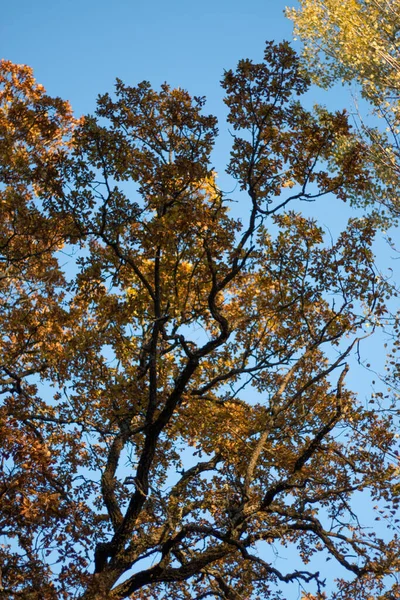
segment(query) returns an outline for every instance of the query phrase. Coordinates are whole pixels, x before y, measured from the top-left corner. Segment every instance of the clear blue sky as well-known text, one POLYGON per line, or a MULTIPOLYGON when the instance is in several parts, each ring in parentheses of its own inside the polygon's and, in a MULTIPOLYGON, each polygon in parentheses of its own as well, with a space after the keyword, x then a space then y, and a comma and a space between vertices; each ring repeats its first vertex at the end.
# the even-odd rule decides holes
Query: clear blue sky
MULTIPOLYGON (((232 190, 232 181, 224 176, 224 169, 229 157, 231 139, 224 121, 226 110, 222 100, 223 94, 219 82, 225 69, 234 68, 239 59, 246 58, 262 61, 265 40, 292 39, 292 23, 284 15, 285 6, 298 4, 296 0, 206 0, 199 3, 188 0, 153 1, 117 0, 111 3, 104 0, 39 0, 35 3, 30 0, 19 0, 3 4, 0 26, 0 57, 32 66, 38 82, 44 85, 50 95, 56 95, 70 101, 76 116, 94 112, 97 94, 112 90, 117 76, 130 86, 146 79, 156 88, 164 82, 187 89, 193 95, 206 95, 208 102, 205 110, 219 117, 220 135, 213 158, 213 165, 220 177, 218 181, 224 191, 232 190)), ((325 95, 314 87, 308 96, 309 105, 318 100, 329 104, 331 108, 342 108, 350 99, 339 90, 325 95)), ((322 213, 331 227, 337 219, 337 210, 326 202, 322 213)), ((339 214, 347 219, 346 211, 339 214)), ((314 204, 309 211, 314 214, 314 204)))
MULTIPOLYGON (((265 40, 292 39, 292 24, 284 15, 285 6, 297 4, 295 0, 204 0, 198 3, 187 0, 148 0, 116 0, 110 3, 103 0, 30 0, 17 0, 4 3, 0 25, 0 57, 31 66, 38 83, 42 84, 50 95, 69 100, 76 116, 95 112, 97 94, 112 91, 116 77, 133 86, 146 79, 156 88, 164 82, 187 89, 191 95, 207 96, 206 111, 219 117, 220 136, 213 157, 213 166, 219 173, 219 184, 225 192, 232 189, 232 181, 223 175, 228 160, 231 140, 225 120, 226 108, 222 101, 223 93, 219 83, 225 69, 234 68, 240 58, 250 58, 257 62, 262 60, 265 40)), ((316 99, 320 93, 315 89, 316 99)))
POLYGON ((164 81, 187 89, 192 93, 209 97, 211 111, 217 112, 220 93, 218 84, 224 69, 233 67, 239 58, 261 59, 265 39, 291 39, 292 26, 283 13, 287 1, 281 0, 206 0, 195 2, 188 0, 153 1, 117 0, 111 3, 104 0, 39 0, 35 3, 30 0, 3 3, 0 27, 0 55, 17 63, 24 63, 33 67, 38 81, 44 85, 50 94, 69 99, 78 114, 93 111, 95 95, 111 90, 116 76, 132 85, 146 78, 156 87, 164 81))

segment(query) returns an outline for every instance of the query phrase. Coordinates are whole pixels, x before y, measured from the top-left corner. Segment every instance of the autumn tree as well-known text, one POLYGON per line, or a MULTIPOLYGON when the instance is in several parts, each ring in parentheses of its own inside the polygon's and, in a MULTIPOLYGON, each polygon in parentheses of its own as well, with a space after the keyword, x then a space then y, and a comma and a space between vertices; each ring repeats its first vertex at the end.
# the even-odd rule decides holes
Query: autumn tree
MULTIPOLYGON (((396 0, 353 0, 345 3, 334 0, 300 0, 298 8, 286 10, 288 15, 293 21, 295 33, 303 43, 303 60, 315 83, 328 89, 339 82, 351 87, 353 95, 353 116, 358 123, 360 133, 365 141, 370 163, 371 176, 375 178, 376 186, 371 190, 374 200, 385 207, 397 221, 400 214, 399 192, 400 187, 400 3, 396 0)), ((398 354, 400 349, 400 337, 398 303, 392 306, 392 321, 394 325, 391 335, 393 342, 384 379, 394 394, 398 394, 400 387, 400 374, 398 354)), ((396 237, 388 237, 392 253, 398 256, 399 246, 396 237)))
MULTIPOLYGON (((30 68, 2 61, 0 71, 0 181, 0 259, 1 263, 0 292, 1 353, 0 386, 2 399, 0 422, 1 456, 2 461, 0 490, 1 502, 0 532, 6 541, 18 531, 18 545, 11 550, 7 543, 1 545, 1 590, 9 598, 8 581, 19 598, 23 595, 30 585, 46 594, 47 584, 39 570, 24 566, 25 559, 32 565, 38 560, 32 551, 33 537, 37 537, 37 527, 44 521, 52 500, 62 489, 52 473, 50 448, 35 421, 24 419, 32 410, 36 389, 29 381, 29 377, 45 374, 47 367, 47 356, 62 333, 62 300, 65 281, 55 255, 65 242, 64 230, 61 223, 47 215, 37 200, 45 182, 50 181, 66 156, 66 144, 71 135, 74 123, 68 103, 46 95, 43 87, 36 84, 30 68), (21 550, 25 558, 21 560, 21 550)), ((40 400, 36 396, 34 405, 40 413, 40 400)))
POLYGON ((156 92, 146 81, 133 88, 117 81, 114 95, 100 95, 96 115, 74 122, 67 103, 48 97, 27 68, 2 63, 1 128, 1 237, 2 401, 0 416, 2 464, 0 487, 2 597, 12 600, 195 598, 285 598, 287 584, 296 583, 308 598, 324 598, 325 572, 312 566, 315 553, 334 561, 343 574, 330 598, 398 598, 399 541, 389 522, 398 507, 396 412, 367 407, 347 383, 360 345, 380 327, 390 287, 374 267, 373 240, 381 219, 372 210, 351 219, 334 241, 327 237, 316 221, 300 214, 301 201, 360 202, 372 187, 365 145, 351 128, 345 112, 332 113, 320 106, 308 112, 298 100, 310 86, 289 44, 267 44, 262 64, 243 60, 222 79, 233 142, 227 172, 237 182, 240 213, 235 217, 230 198, 219 189, 210 156, 217 135, 216 118, 205 114, 205 100, 164 85, 156 92), (363 527, 352 498, 361 492, 383 512, 389 526, 384 530, 363 527), (293 547, 298 563, 292 568, 279 570, 270 551, 275 548, 293 547))
POLYGON ((353 0, 345 2, 338 0, 300 0, 298 9, 288 9, 287 14, 294 22, 296 33, 304 44, 303 51, 305 62, 315 81, 326 88, 338 81, 347 84, 355 84, 363 99, 373 108, 373 113, 383 120, 384 127, 379 127, 372 121, 357 106, 357 111, 361 117, 361 129, 369 141, 371 159, 379 178, 386 182, 383 188, 378 191, 377 198, 392 209, 398 217, 400 210, 398 198, 400 167, 400 36, 400 5, 398 0, 353 0))

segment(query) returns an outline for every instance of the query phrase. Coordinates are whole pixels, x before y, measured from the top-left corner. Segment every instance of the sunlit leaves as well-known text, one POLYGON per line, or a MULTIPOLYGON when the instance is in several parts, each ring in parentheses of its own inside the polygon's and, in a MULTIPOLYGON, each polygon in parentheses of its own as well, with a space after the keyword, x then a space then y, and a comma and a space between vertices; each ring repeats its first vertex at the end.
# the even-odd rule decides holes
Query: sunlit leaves
POLYGON ((334 0, 320 0, 316 1, 300 0, 300 7, 296 9, 288 9, 287 14, 295 22, 295 32, 304 43, 304 57, 314 79, 323 86, 328 86, 337 81, 345 83, 356 83, 364 99, 368 101, 375 114, 383 120, 383 127, 377 127, 375 122, 371 126, 360 107, 356 106, 356 113, 361 112, 361 128, 369 142, 369 153, 371 160, 371 168, 376 174, 381 183, 374 192, 374 199, 388 206, 397 216, 399 211, 398 201, 399 161, 399 127, 400 109, 399 100, 400 78, 399 41, 400 15, 398 0, 356 0, 345 2, 334 0))

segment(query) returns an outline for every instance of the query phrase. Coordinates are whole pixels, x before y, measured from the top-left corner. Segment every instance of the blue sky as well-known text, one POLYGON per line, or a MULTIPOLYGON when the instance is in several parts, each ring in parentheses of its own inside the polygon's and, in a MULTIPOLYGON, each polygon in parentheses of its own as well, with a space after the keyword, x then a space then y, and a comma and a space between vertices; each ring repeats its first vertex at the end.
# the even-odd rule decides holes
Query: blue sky
POLYGON ((238 0, 204 0, 200 3, 183 0, 140 2, 133 0, 117 0, 112 3, 104 0, 39 0, 35 4, 29 0, 4 3, 0 28, 0 55, 14 62, 28 64, 34 68, 36 78, 50 93, 70 100, 77 114, 92 111, 96 94, 110 90, 117 76, 132 85, 146 78, 156 87, 165 80, 173 86, 181 86, 198 95, 205 95, 209 98, 211 110, 218 111, 217 103, 221 95, 218 83, 225 68, 233 67, 241 57, 261 58, 265 39, 290 39, 292 31, 291 23, 283 14, 286 3, 282 0, 250 0, 246 3, 238 0))
MULTIPOLYGON (((250 58, 257 62, 262 60, 265 41, 273 39, 279 41, 292 38, 292 23, 284 15, 285 5, 296 5, 296 0, 205 0, 199 3, 182 0, 140 2, 133 0, 116 0, 112 3, 101 0, 38 0, 37 4, 29 0, 4 3, 0 25, 0 56, 15 62, 31 65, 38 82, 44 85, 50 95, 60 96, 70 101, 76 116, 94 112, 97 94, 111 91, 117 76, 130 86, 147 79, 156 88, 165 81, 173 87, 183 87, 193 94, 207 97, 206 111, 215 114, 219 119, 220 137, 213 155, 214 167, 219 175, 219 184, 225 192, 233 189, 232 181, 223 174, 229 155, 231 138, 224 120, 226 109, 222 101, 223 93, 219 83, 225 69, 234 68, 240 58, 250 58)), ((327 94, 314 87, 307 97, 308 106, 321 101, 336 109, 349 104, 349 98, 339 88, 327 94)), ((332 227, 337 220, 337 210, 331 203, 323 202, 323 215, 332 227)), ((303 204, 302 208, 312 215, 316 205, 308 208, 303 204)))
MULTIPOLYGON (((219 117, 220 136, 213 157, 214 167, 220 175, 219 184, 225 192, 232 190, 232 181, 223 175, 228 160, 231 140, 225 120, 226 108, 222 101, 223 93, 219 83, 225 69, 234 68, 240 58, 250 58, 257 62, 262 60, 265 40, 292 39, 292 23, 284 15, 285 6, 297 4, 296 0, 208 0, 197 3, 184 0, 141 2, 133 0, 116 0, 112 3, 101 0, 39 0, 35 4, 30 0, 4 3, 0 25, 0 57, 31 66, 37 79, 52 96, 58 96, 70 101, 76 116, 95 112, 97 94, 112 91, 116 77, 133 86, 146 79, 156 88, 164 82, 187 89, 191 94, 207 97, 206 111, 219 117)), ((307 103, 310 107, 315 101, 327 103, 332 110, 349 104, 349 97, 339 88, 327 94, 314 87, 307 96, 307 103)), ((294 47, 301 48, 297 41, 294 47)))
MULTIPOLYGON (((219 184, 225 192, 232 190, 232 181, 223 175, 228 160, 231 140, 225 118, 227 111, 222 101, 223 93, 219 83, 225 69, 234 68, 241 58, 250 58, 257 62, 262 60, 266 40, 292 39, 292 23, 283 15, 288 0, 206 0, 199 3, 181 0, 139 2, 135 0, 116 0, 111 3, 104 0, 38 0, 37 4, 29 0, 4 3, 0 25, 0 57, 31 66, 38 83, 42 84, 50 95, 69 100, 76 116, 93 113, 96 106, 96 98, 99 93, 111 92, 117 77, 132 86, 146 79, 157 89, 163 82, 186 89, 193 95, 207 96, 205 111, 218 116, 220 133, 213 156, 213 166, 219 174, 219 184)), ((321 95, 316 88, 311 95, 312 101, 321 95)))

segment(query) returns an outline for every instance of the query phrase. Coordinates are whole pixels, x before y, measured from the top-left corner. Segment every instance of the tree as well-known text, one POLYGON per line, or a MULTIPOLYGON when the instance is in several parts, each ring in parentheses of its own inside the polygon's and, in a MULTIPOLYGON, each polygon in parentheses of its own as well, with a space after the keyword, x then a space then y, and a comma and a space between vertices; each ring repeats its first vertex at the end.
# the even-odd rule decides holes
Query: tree
POLYGON ((307 0, 300 0, 300 9, 288 9, 287 14, 295 22, 295 33, 305 40, 304 51, 308 61, 319 75, 322 83, 328 84, 338 79, 349 81, 356 80, 361 84, 363 95, 378 106, 388 102, 396 113, 398 110, 400 79, 399 45, 398 33, 400 26, 400 13, 397 0, 353 0, 342 4, 336 0, 318 0, 314 3, 307 0))
POLYGON ((313 79, 323 86, 328 87, 338 80, 344 83, 356 82, 360 89, 362 97, 373 107, 375 113, 385 121, 386 131, 368 125, 366 118, 361 122, 362 129, 371 143, 370 154, 379 178, 386 182, 385 188, 378 190, 377 197, 399 216, 398 194, 400 169, 399 157, 400 143, 399 137, 400 129, 400 8, 397 0, 354 0, 346 2, 335 0, 300 0, 300 8, 287 10, 288 15, 295 23, 295 33, 304 41, 304 56, 307 67, 313 74, 313 79))
MULTIPOLYGON (((344 84, 355 84, 372 113, 373 118, 358 106, 355 115, 361 133, 367 145, 372 174, 376 181, 371 197, 388 210, 389 214, 397 220, 400 214, 399 192, 400 186, 400 66, 400 6, 398 0, 358 0, 342 3, 335 0, 301 0, 299 9, 289 9, 286 14, 294 21, 295 32, 303 42, 303 60, 314 81, 327 88, 339 80, 344 84)), ((400 387, 400 375, 397 356, 400 346, 399 324, 400 316, 398 306, 393 306, 394 329, 392 335, 394 342, 385 380, 397 394, 400 387)), ((388 238, 392 251, 398 253, 397 240, 388 238)))
POLYGON ((66 144, 75 123, 68 103, 46 95, 43 87, 35 84, 30 68, 1 60, 0 77, 0 178, 1 182, 0 195, 0 256, 1 266, 0 289, 1 354, 0 387, 2 398, 0 418, 1 457, 2 463, 0 488, 1 502, 0 532, 6 538, 18 532, 18 550, 24 552, 24 558, 14 549, 10 550, 6 544, 2 545, 0 567, 2 593, 9 598, 8 581, 18 597, 23 596, 30 584, 47 595, 46 583, 39 568, 35 570, 34 563, 39 563, 32 550, 33 537, 37 537, 36 525, 44 521, 57 489, 61 490, 60 483, 52 474, 50 447, 42 433, 40 424, 28 416, 34 412, 49 416, 49 410, 37 395, 35 386, 26 381, 31 376, 48 373, 47 356, 62 334, 62 291, 65 281, 55 255, 65 242, 65 227, 45 213, 38 201, 44 185, 49 186, 66 154, 66 144))
POLYGON ((0 528, 6 541, 0 549, 3 598, 29 600, 155 598, 280 598, 286 583, 298 582, 306 597, 324 598, 324 574, 307 565, 316 552, 335 560, 347 575, 337 582, 337 598, 369 598, 374 594, 400 594, 399 585, 391 579, 399 569, 399 540, 389 527, 383 537, 358 521, 351 498, 362 490, 390 520, 398 507, 395 412, 365 407, 345 383, 360 342, 379 328, 390 287, 375 271, 372 244, 380 220, 374 212, 351 219, 337 239, 328 244, 317 222, 289 209, 296 203, 329 196, 325 201, 358 201, 371 186, 365 145, 351 128, 345 112, 331 113, 320 106, 309 112, 297 100, 310 86, 290 45, 268 43, 262 64, 244 60, 222 78, 234 140, 227 171, 240 185, 241 218, 229 215, 230 201, 218 187, 210 156, 217 133, 216 118, 204 114, 204 99, 164 85, 157 93, 146 81, 132 88, 117 80, 115 96, 100 95, 96 115, 74 122, 67 104, 48 97, 27 68, 2 63, 1 130, 5 150, 1 153, 2 243, 2 394, 1 417, 2 452, 0 528), (301 566, 282 572, 270 558, 270 548, 294 546, 301 566))

